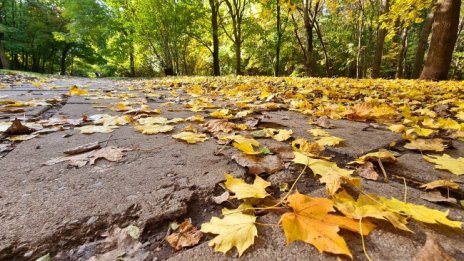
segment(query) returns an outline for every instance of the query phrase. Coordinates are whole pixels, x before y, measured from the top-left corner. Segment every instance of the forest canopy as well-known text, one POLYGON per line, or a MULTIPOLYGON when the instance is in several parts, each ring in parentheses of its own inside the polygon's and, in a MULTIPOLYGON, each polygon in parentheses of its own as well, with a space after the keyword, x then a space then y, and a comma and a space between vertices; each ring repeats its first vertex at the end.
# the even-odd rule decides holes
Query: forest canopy
POLYGON ((82 76, 116 76, 145 77, 167 75, 255 75, 378 78, 418 78, 438 80, 464 78, 464 18, 460 0, 241 0, 0 0, 0 54, 1 68, 8 69, 82 76))

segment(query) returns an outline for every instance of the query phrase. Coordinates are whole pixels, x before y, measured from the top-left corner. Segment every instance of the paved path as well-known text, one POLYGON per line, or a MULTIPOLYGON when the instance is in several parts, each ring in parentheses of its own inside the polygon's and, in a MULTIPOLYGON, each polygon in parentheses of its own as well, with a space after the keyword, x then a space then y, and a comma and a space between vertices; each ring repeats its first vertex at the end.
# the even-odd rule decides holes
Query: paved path
MULTIPOLYGON (((191 218, 193 224, 198 226, 220 212, 221 206, 212 203, 211 197, 224 191, 219 185, 224 179, 224 172, 243 178, 246 171, 230 159, 236 150, 229 146, 220 145, 213 139, 197 145, 190 145, 173 140, 170 134, 144 135, 133 130, 132 126, 124 126, 109 134, 99 133, 84 136, 72 128, 39 136, 33 139, 11 145, 11 150, 0 153, 0 260, 32 260, 45 254, 58 255, 57 260, 86 260, 96 253, 103 233, 113 226, 123 227, 133 224, 142 229, 143 248, 150 252, 149 260, 229 260, 237 258, 234 250, 225 255, 214 253, 205 238, 198 246, 178 252, 173 251, 163 240, 170 222, 191 218), (78 168, 67 167, 66 163, 44 166, 49 159, 63 156, 63 151, 91 142, 101 142, 105 145, 131 149, 120 162, 98 160, 95 165, 78 168)), ((145 83, 97 79, 69 78, 53 78, 43 82, 33 79, 28 83, 1 78, 8 88, 0 89, 0 99, 48 101, 53 105, 26 108, 26 112, 0 115, 0 121, 17 117, 35 120, 59 117, 74 119, 101 113, 121 114, 101 107, 120 101, 116 99, 87 99, 81 96, 66 97, 69 87, 75 85, 88 89, 117 94, 131 94, 129 100, 145 99, 147 94, 142 91, 128 91, 128 87, 145 83)), ((446 229, 441 226, 429 226, 411 222, 412 233, 398 231, 385 222, 377 222, 379 228, 366 238, 366 247, 374 260, 410 260, 425 243, 427 232, 435 234, 447 252, 458 260, 464 260, 464 234, 460 231, 446 229)), ((397 164, 385 166, 391 182, 364 180, 364 190, 383 196, 403 199, 404 193, 403 176, 408 184, 407 201, 442 210, 450 209, 450 218, 464 222, 464 210, 458 206, 433 204, 420 198, 423 192, 417 189, 417 185, 441 178, 448 178, 463 182, 464 178, 433 169, 433 165, 420 159, 420 154, 403 151, 397 164)), ((341 120, 331 122, 337 127, 327 131, 346 140, 345 144, 327 151, 341 165, 365 153, 386 147, 393 142, 401 142, 401 137, 386 130, 370 128, 368 124, 341 120)), ((287 247, 283 233, 279 227, 259 227, 260 235, 255 244, 242 258, 246 260, 337 260, 336 256, 319 253, 314 247, 301 243, 294 243, 287 247)), ((306 115, 285 110, 266 112, 265 123, 274 126, 284 126, 293 130, 296 136, 310 139, 306 115)), ((306 175, 298 185, 298 190, 303 193, 324 196, 324 189, 315 178, 306 175)), ((359 236, 343 231, 355 260, 365 260, 359 236)), ((294 165, 268 177, 273 184, 293 181, 298 175, 294 165)), ((169 118, 193 116, 193 112, 184 109, 173 100, 172 108, 162 107, 162 116, 169 118)), ((170 92, 167 82, 160 82, 161 90, 155 98, 151 97, 148 102, 155 108, 168 101, 163 96, 163 92, 170 92)), ((464 156, 464 142, 453 142, 455 148, 446 152, 454 156, 464 156)), ((260 220, 264 223, 277 223, 280 216, 269 214, 260 220)), ((464 190, 461 183, 461 189, 454 192, 458 198, 463 198, 464 190)), ((176 124, 176 131, 183 129, 189 123, 176 124)), ((270 147, 280 145, 264 140, 270 147)), ((10 142, 1 139, 1 144, 10 146, 10 142)))

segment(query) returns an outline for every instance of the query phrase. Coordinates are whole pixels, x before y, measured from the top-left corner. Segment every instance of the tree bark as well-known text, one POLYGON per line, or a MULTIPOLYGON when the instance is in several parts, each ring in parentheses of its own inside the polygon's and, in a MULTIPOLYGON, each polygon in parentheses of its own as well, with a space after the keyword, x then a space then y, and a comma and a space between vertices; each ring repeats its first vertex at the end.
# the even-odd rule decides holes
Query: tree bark
POLYGON ((280 74, 280 51, 281 47, 282 35, 281 30, 282 32, 281 23, 281 9, 280 0, 276 0, 276 23, 277 35, 277 39, 275 53, 275 59, 274 76, 278 77, 280 74))
POLYGON ((4 33, 0 33, 0 62, 3 69, 9 69, 9 63, 4 50, 3 39, 4 41, 4 33))
POLYGON ((212 37, 213 39, 213 53, 212 51, 213 59, 213 75, 216 76, 220 76, 220 70, 219 49, 219 30, 218 19, 220 3, 216 0, 209 0, 211 12, 212 37))
POLYGON ((61 56, 60 69, 60 75, 65 75, 66 73, 66 58, 68 54, 70 46, 69 44, 65 44, 65 46, 63 48, 61 56))
POLYGON ((130 77, 134 77, 136 76, 135 67, 135 57, 134 52, 132 47, 129 55, 130 57, 130 77))
MULTIPOLYGON (((387 33, 386 29, 381 28, 380 24, 379 26, 377 36, 375 52, 372 71, 372 78, 378 78, 380 74, 380 71, 382 59, 383 49, 387 33)), ((384 14, 388 12, 389 8, 389 0, 382 0, 381 3, 381 11, 380 9, 381 14, 384 14)))
POLYGON ((406 57, 407 49, 407 41, 409 28, 403 28, 400 39, 401 43, 401 48, 397 59, 396 74, 396 78, 400 79, 405 77, 404 76, 405 58, 406 57))
POLYGON ((420 34, 418 45, 415 56, 415 60, 412 73, 412 79, 416 79, 420 77, 420 76, 424 61, 425 53, 427 49, 428 45, 428 41, 432 28, 434 14, 433 11, 430 11, 426 19, 420 34))
POLYGON ((459 19, 460 13, 461 0, 438 0, 432 29, 432 37, 426 63, 420 78, 430 80, 446 80, 448 76, 448 72, 451 64, 453 51, 457 40, 458 34, 459 19))

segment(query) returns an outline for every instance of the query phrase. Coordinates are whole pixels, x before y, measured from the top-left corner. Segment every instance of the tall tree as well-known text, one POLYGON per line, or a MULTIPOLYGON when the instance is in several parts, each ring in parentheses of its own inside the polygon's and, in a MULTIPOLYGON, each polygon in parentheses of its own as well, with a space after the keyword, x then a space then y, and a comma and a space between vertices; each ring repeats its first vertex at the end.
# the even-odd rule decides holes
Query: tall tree
MULTIPOLYGON (((382 60, 383 51, 385 40, 387 33, 387 29, 382 26, 381 22, 379 22, 377 33, 377 37, 373 64, 372 73, 372 78, 378 78, 380 74, 380 71, 382 60)), ((389 10, 389 0, 381 0, 380 3, 380 11, 381 15, 385 15, 389 10)))
POLYGON ((242 74, 241 62, 242 58, 241 53, 242 55, 242 45, 244 40, 242 28, 243 29, 244 16, 250 4, 250 0, 225 0, 225 3, 228 9, 228 14, 230 17, 232 24, 232 34, 229 33, 225 27, 224 20, 221 23, 223 27, 226 34, 230 39, 233 42, 235 51, 236 72, 237 76, 242 74))
POLYGON ((421 31, 420 32, 419 40, 417 49, 416 51, 414 64, 412 73, 411 78, 415 79, 419 78, 423 67, 424 59, 428 44, 429 37, 432 29, 434 13, 432 9, 434 9, 432 8, 427 12, 427 16, 424 23, 421 31))
POLYGON ((459 20, 461 4, 461 0, 438 0, 435 12, 432 30, 432 37, 426 62, 420 78, 422 79, 435 80, 445 80, 448 76, 448 72, 450 67, 454 48, 458 35, 457 35, 459 24, 459 20))
POLYGON ((219 23, 218 25, 219 12, 222 1, 216 0, 209 0, 210 9, 211 13, 211 28, 212 32, 213 48, 212 54, 213 58, 213 75, 215 76, 219 76, 220 74, 220 70, 219 49, 219 23))

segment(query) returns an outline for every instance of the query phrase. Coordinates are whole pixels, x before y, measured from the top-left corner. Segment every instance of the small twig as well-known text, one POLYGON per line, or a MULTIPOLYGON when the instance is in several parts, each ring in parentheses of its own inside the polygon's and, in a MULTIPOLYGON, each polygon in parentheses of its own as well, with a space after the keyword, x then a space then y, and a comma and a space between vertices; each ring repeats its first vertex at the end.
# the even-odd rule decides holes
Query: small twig
POLYGON ((106 141, 105 146, 105 148, 108 144, 110 140, 113 135, 112 133, 111 133, 106 141))
POLYGON ((360 235, 361 235, 362 246, 364 254, 369 261, 373 261, 372 260, 367 251, 365 244, 365 242, 362 230, 362 216, 359 220, 360 235))
POLYGON ((382 163, 380 159, 377 159, 379 165, 381 169, 384 176, 384 180, 386 184, 387 183, 389 182, 387 174, 382 163))
POLYGON ((403 177, 404 184, 405 188, 404 195, 404 202, 407 202, 407 185, 406 178, 403 177))

